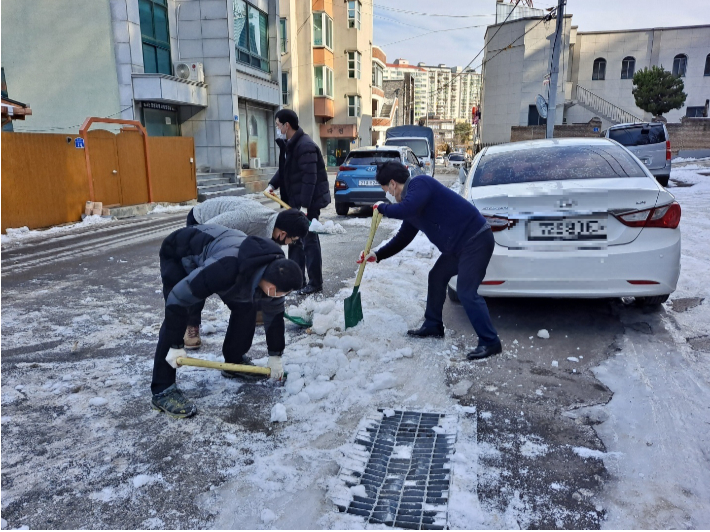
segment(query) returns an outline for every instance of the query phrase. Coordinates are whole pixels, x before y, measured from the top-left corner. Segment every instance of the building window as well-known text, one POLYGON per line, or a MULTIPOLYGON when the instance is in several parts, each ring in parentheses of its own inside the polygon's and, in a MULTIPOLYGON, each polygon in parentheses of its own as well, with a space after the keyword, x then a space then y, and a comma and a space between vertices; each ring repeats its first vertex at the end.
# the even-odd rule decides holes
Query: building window
POLYGON ((687 56, 683 54, 677 54, 674 59, 672 74, 677 77, 685 77, 687 68, 687 56))
POLYGON ((289 105, 289 101, 288 78, 289 75, 288 72, 282 72, 281 86, 282 98, 282 105, 289 105))
POLYGON ((624 58, 622 62, 621 79, 632 79, 635 71, 635 58, 630 56, 624 58))
POLYGON ((709 53, 706 57, 705 65, 704 70, 704 76, 710 76, 710 55, 709 53))
POLYGON ((373 66, 372 81, 372 85, 375 87, 382 88, 383 84, 383 68, 378 64, 374 64, 373 66))
POLYGON ((172 75, 172 70, 167 5, 167 0, 139 0, 139 13, 142 42, 142 49, 145 73, 158 73, 172 75))
POLYGON ((269 41, 268 30, 268 15, 242 0, 234 0, 233 6, 234 16, 234 35, 237 51, 237 60, 265 71, 269 73, 269 58, 268 45, 269 41))
POLYGON ((348 1, 348 28, 354 28, 360 31, 361 27, 361 3, 358 1, 354 1, 350 0, 352 1, 348 1))
POLYGON ((356 51, 348 52, 348 77, 350 78, 361 79, 361 54, 356 51))
POLYGON ((287 23, 286 25, 287 19, 285 18, 280 18, 280 44, 281 54, 287 54, 287 23))
POLYGON ((686 117, 704 117, 704 113, 705 107, 703 106, 688 106, 686 109, 686 117))
POLYGON ((354 95, 352 96, 348 96, 348 117, 361 117, 361 100, 360 96, 354 95))
POLYGON ((314 46, 319 47, 324 46, 327 48, 332 50, 333 46, 333 21, 326 13, 322 12, 313 13, 314 42, 314 46))
POLYGON ((605 80, 606 59, 601 58, 594 59, 593 68, 592 80, 605 80))
POLYGON ((333 71, 329 68, 325 66, 314 66, 315 90, 315 96, 326 96, 332 98, 334 93, 333 88, 333 71))

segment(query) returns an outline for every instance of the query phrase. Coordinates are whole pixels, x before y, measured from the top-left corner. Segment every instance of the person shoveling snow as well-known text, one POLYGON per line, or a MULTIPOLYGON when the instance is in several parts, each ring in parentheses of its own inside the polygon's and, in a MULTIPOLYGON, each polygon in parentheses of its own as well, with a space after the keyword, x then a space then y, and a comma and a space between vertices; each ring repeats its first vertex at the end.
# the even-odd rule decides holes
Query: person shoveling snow
POLYGON ((190 307, 201 303, 212 294, 217 294, 232 311, 223 346, 225 362, 248 365, 251 361, 244 356, 251 347, 255 330, 256 315, 255 304, 262 303, 270 374, 273 379, 281 379, 284 373, 281 356, 285 348, 283 313, 285 295, 302 285, 303 277, 298 264, 286 258, 280 246, 270 240, 252 236, 217 225, 198 225, 180 229, 169 235, 162 244, 159 255, 165 305, 165 317, 161 327, 155 355, 151 387, 153 407, 177 418, 189 417, 196 413, 195 404, 183 395, 176 385, 177 359, 185 356, 183 337, 186 328, 190 307))
POLYGON ((434 179, 426 175, 411 177, 408 168, 394 161, 384 163, 377 170, 376 179, 393 204, 378 203, 374 206, 383 216, 403 220, 398 233, 386 244, 374 252, 362 252, 357 262, 378 262, 401 252, 421 230, 442 253, 429 274, 429 283, 424 324, 419 329, 409 330, 407 335, 420 338, 445 336, 442 315, 448 281, 458 273, 458 295, 478 336, 478 346, 466 356, 470 360, 480 359, 502 352, 502 345, 493 325, 485 300, 476 292, 483 279, 495 245, 491 227, 475 206, 434 179))

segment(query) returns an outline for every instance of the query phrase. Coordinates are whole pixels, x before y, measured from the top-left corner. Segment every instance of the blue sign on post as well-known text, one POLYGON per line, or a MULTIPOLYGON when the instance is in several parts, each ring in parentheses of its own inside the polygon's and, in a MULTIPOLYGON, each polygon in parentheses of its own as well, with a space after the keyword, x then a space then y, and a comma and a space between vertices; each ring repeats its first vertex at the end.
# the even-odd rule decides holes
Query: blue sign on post
POLYGON ((75 148, 85 148, 85 145, 84 140, 82 137, 78 137, 76 138, 75 139, 75 148))
POLYGON ((593 130, 593 132, 599 132, 599 128, 598 127, 594 127, 593 130))

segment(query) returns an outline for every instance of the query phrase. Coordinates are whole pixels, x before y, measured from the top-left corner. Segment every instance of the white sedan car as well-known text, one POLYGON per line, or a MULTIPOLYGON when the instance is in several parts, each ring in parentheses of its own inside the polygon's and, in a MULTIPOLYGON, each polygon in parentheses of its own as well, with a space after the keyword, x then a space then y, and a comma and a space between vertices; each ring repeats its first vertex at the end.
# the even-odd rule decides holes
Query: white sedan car
MULTIPOLYGON (((681 235, 679 226, 681 210, 673 195, 663 188, 643 164, 622 145, 607 139, 580 138, 530 141, 506 144, 487 148, 477 155, 461 189, 462 195, 471 201, 487 219, 492 227, 496 246, 478 294, 489 297, 540 297, 599 298, 634 296, 639 304, 660 305, 675 290, 680 272, 681 235)), ((456 276, 449 282, 449 296, 456 301, 456 276)))

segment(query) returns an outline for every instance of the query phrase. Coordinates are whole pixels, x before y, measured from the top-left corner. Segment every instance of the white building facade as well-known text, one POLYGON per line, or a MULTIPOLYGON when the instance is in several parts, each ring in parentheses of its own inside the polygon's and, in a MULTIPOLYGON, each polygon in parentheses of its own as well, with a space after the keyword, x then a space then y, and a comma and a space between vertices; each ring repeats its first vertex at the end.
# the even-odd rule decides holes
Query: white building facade
MULTIPOLYGON (((701 116, 710 94, 710 25, 603 32, 582 32, 572 25, 572 15, 566 15, 564 19, 557 91, 557 108, 547 114, 555 117, 555 124, 588 123, 594 116, 602 120, 602 130, 616 123, 640 120, 652 120, 652 116, 637 107, 632 93, 634 72, 647 67, 660 66, 683 79, 687 98, 684 106, 663 116, 670 122, 677 122, 684 116, 701 116)), ((481 129, 482 143, 487 144, 510 142, 510 127, 543 124, 547 121, 539 115, 536 104, 538 95, 549 101, 550 56, 555 34, 556 20, 545 21, 541 15, 521 18, 488 27, 486 34, 487 45, 484 52, 481 129)))

